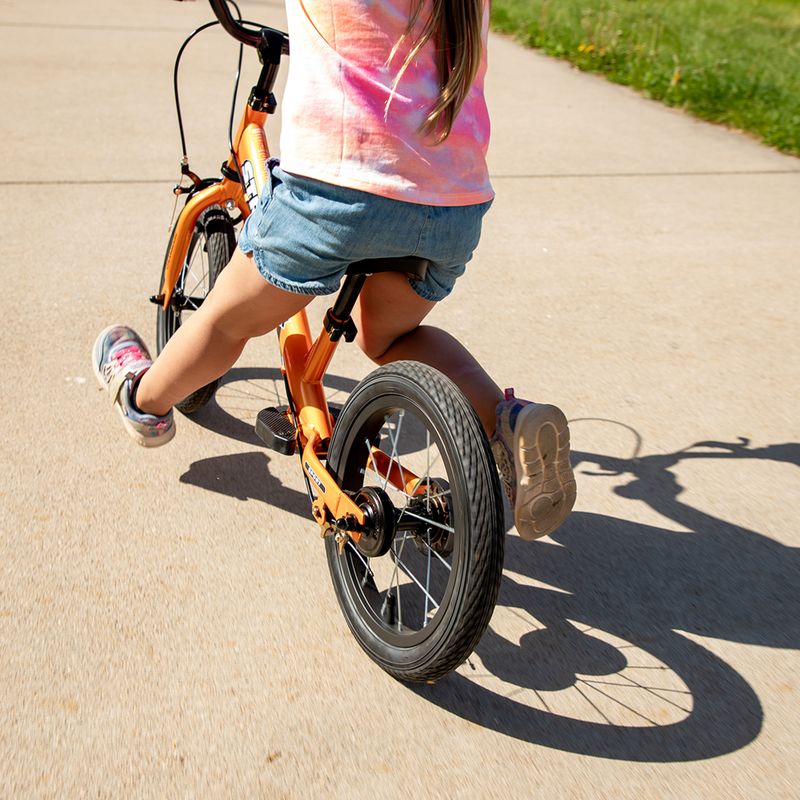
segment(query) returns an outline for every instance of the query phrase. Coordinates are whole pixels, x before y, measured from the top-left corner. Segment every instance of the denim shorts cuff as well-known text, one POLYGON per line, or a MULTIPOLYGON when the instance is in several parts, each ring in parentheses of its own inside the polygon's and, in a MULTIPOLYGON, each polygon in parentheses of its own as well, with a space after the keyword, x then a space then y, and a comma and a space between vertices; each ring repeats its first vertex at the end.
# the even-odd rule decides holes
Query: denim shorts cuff
POLYGON ((409 284, 419 297, 425 300, 433 302, 439 302, 448 296, 452 290, 447 290, 443 289, 433 290, 423 281, 411 281, 410 279, 409 284))
POLYGON ((254 248, 250 242, 248 237, 246 233, 246 229, 244 226, 241 231, 237 245, 240 250, 246 255, 254 254, 254 248))
POLYGON ((244 253, 248 255, 252 253, 255 264, 259 272, 266 281, 277 288, 290 293, 313 296, 322 296, 335 292, 337 288, 329 289, 323 286, 311 286, 306 283, 287 281, 275 275, 270 271, 266 261, 268 260, 263 253, 258 250, 241 248, 244 253))

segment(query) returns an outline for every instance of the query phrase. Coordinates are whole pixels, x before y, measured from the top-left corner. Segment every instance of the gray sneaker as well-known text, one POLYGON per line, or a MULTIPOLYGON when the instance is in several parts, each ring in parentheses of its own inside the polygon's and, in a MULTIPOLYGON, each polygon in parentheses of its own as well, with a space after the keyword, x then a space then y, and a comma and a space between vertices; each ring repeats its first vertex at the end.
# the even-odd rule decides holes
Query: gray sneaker
POLYGON ((504 400, 498 404, 496 429, 491 441, 492 450, 514 513, 516 527, 522 539, 532 540, 551 533, 562 524, 572 509, 576 498, 576 484, 570 463, 569 432, 566 417, 558 407, 515 399, 513 389, 506 389, 504 400))
POLYGON ((140 337, 131 329, 125 326, 115 325, 102 331, 94 343, 92 361, 94 371, 100 385, 108 390, 128 432, 140 445, 147 447, 160 446, 174 437, 175 429, 172 411, 162 417, 141 412, 131 404, 130 394, 134 381, 151 366, 152 360, 140 337))

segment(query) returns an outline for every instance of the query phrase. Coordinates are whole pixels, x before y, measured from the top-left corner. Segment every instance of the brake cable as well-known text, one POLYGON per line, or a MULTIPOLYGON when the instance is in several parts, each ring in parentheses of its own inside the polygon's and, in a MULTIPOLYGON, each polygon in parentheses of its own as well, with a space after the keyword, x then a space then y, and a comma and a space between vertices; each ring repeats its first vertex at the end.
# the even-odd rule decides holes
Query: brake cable
MULTIPOLYGON (((221 23, 217 19, 204 24, 197 28, 186 38, 178 52, 175 62, 173 73, 173 87, 182 153, 181 164, 181 175, 187 175, 196 187, 201 182, 199 177, 189 169, 187 149, 180 100, 178 80, 179 69, 182 56, 188 45, 198 34, 221 23)), ((239 87, 243 54, 243 45, 240 44, 229 120, 228 137, 229 152, 234 153, 232 138, 237 96, 239 87)), ((235 0, 226 1, 235 8, 238 22, 243 24, 258 25, 254 22, 242 20, 240 10, 235 0)))

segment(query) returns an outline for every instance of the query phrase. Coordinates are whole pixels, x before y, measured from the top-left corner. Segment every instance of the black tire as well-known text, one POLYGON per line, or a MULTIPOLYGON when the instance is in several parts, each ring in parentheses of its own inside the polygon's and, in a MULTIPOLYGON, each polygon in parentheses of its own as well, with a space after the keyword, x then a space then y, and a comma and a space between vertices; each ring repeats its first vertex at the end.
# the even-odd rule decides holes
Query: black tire
MULTIPOLYGON (((170 304, 167 309, 157 306, 157 322, 156 341, 158 354, 189 315, 195 311, 211 290, 219 274, 229 261, 235 248, 235 233, 231 218, 221 206, 211 206, 202 213, 196 225, 170 304)), ((197 390, 175 405, 184 414, 191 414, 206 404, 213 396, 219 383, 218 379, 197 390)), ((166 257, 162 271, 159 292, 163 286, 166 257)))
POLYGON ((498 476, 486 436, 471 406, 453 383, 435 369, 413 362, 396 362, 377 369, 356 387, 342 410, 333 430, 327 466, 342 487, 352 494, 365 485, 384 487, 395 507, 403 510, 400 525, 417 524, 414 530, 397 530, 385 556, 366 558, 351 540, 341 550, 332 537, 327 538, 327 558, 336 595, 352 633, 369 656, 389 673, 400 680, 434 682, 464 662, 479 641, 492 615, 502 573, 504 539, 503 510, 498 476), (410 471, 423 479, 424 493, 419 496, 391 489, 367 453, 374 444, 390 456, 389 463, 410 471))

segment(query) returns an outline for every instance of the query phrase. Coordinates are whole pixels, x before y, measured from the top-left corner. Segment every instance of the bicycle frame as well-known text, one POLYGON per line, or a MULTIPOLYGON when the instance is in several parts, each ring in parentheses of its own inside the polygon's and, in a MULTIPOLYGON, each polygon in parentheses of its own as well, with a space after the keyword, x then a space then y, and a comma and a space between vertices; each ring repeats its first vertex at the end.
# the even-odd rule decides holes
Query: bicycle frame
MULTIPOLYGON (((286 382, 291 409, 301 448, 302 469, 317 495, 312 501, 312 512, 324 536, 343 529, 356 542, 362 537, 359 530, 366 522, 364 511, 341 489, 321 461, 326 452, 332 433, 331 417, 322 383, 344 329, 352 324, 347 311, 347 320, 328 314, 336 333, 326 323, 316 340, 312 340, 306 311, 302 309, 278 328, 282 370, 286 382)), ((269 179, 267 164, 270 153, 264 125, 276 105, 271 91, 280 61, 281 48, 285 48, 285 36, 267 28, 258 51, 264 67, 244 109, 228 161, 223 165, 221 178, 212 182, 200 181, 184 166, 183 172, 191 177, 195 184, 175 224, 164 270, 164 279, 158 299, 164 309, 168 307, 197 223, 204 210, 215 205, 238 209, 244 220, 255 206, 269 179)), ((374 447, 371 457, 373 466, 391 485, 411 495, 422 489, 420 479, 407 470, 398 468, 384 453, 374 447)), ((352 303, 365 279, 361 276, 349 290, 352 303)), ((176 195, 187 191, 176 188, 176 195)))

